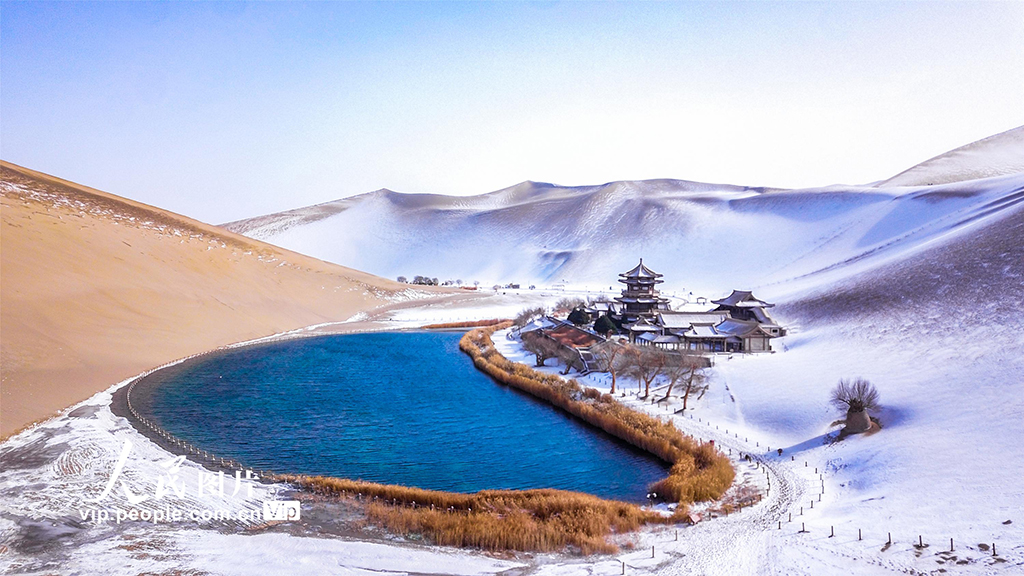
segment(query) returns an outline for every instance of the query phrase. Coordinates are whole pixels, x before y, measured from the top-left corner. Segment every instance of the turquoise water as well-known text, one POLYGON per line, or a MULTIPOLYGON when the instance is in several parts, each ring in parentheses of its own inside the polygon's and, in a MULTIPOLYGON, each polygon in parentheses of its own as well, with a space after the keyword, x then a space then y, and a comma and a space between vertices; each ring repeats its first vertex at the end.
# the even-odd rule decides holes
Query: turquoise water
POLYGON ((324 475, 450 491, 471 492, 486 489, 560 488, 631 501, 643 501, 648 485, 668 474, 663 463, 529 396, 500 385, 475 369, 470 359, 458 350, 459 332, 408 332, 341 335, 292 340, 229 350, 154 373, 133 394, 133 403, 171 432, 217 455, 233 458, 249 466, 283 472, 324 475))

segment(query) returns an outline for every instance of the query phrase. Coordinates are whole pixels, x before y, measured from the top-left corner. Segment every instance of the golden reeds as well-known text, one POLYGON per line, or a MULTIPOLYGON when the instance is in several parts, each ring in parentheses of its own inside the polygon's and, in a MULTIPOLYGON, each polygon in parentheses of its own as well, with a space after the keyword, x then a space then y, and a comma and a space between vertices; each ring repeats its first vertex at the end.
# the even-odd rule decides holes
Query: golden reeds
POLYGON ((439 545, 476 547, 488 550, 561 551, 569 547, 583 554, 616 552, 617 548, 606 540, 607 535, 635 530, 644 524, 681 522, 687 518, 687 503, 720 498, 731 484, 735 473, 727 458, 706 444, 702 445, 680 433, 673 425, 634 411, 594 389, 583 389, 576 381, 538 372, 525 365, 511 362, 497 352, 489 335, 512 324, 508 321, 470 331, 461 338, 459 347, 472 358, 475 366, 499 382, 531 394, 671 464, 670 475, 653 486, 660 499, 680 503, 674 515, 667 517, 628 503, 604 499, 588 494, 550 489, 526 490, 485 490, 470 495, 318 476, 278 475, 274 480, 290 482, 317 494, 353 498, 366 504, 367 519, 397 534, 419 533, 439 545))
POLYGON ((486 319, 488 320, 470 321, 463 321, 444 323, 429 324, 421 327, 421 329, 445 329, 468 328, 484 327, 496 325, 508 320, 496 319, 486 319))
POLYGON ((668 518, 628 503, 604 499, 588 494, 550 489, 524 490, 486 490, 471 494, 453 493, 324 477, 293 476, 283 475, 276 479, 293 483, 316 494, 354 498, 366 504, 367 519, 397 534, 419 533, 442 545, 478 547, 489 550, 559 551, 571 546, 583 554, 615 552, 616 548, 604 539, 608 534, 632 531, 647 523, 675 523, 681 519, 686 507, 681 507, 678 515, 668 518))
POLYGON ((734 478, 734 470, 726 457, 707 444, 701 444, 682 434, 671 424, 632 410, 621 404, 608 395, 596 395, 597 391, 585 390, 574 380, 566 380, 554 375, 540 373, 525 365, 511 362, 497 352, 490 337, 494 331, 507 327, 507 322, 499 325, 469 331, 460 341, 460 348, 472 358, 476 367, 498 381, 536 396, 600 429, 653 455, 672 465, 669 476, 655 484, 652 489, 662 499, 684 504, 697 501, 718 499, 728 489, 734 478))

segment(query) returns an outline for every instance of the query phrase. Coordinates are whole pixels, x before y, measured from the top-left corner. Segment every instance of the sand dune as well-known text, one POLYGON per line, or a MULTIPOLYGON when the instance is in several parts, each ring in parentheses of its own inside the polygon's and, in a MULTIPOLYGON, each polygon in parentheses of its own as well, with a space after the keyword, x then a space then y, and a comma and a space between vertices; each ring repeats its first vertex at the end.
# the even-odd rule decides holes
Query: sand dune
POLYGON ((1024 171, 1024 125, 983 139, 952 150, 918 164, 876 185, 879 187, 932 185, 1005 175, 1024 171))
POLYGON ((344 320, 353 314, 408 297, 406 286, 285 250, 174 214, 3 162, 2 167, 2 307, 2 403, 0 407, 0 435, 6 435, 57 410, 84 399, 126 377, 174 359, 231 343, 323 322, 344 320))
POLYGON ((588 187, 563 187, 533 183, 469 198, 411 195, 380 191, 319 206, 228 224, 229 229, 304 253, 388 277, 421 275, 470 281, 548 285, 565 283, 607 287, 642 256, 654 269, 666 274, 666 289, 711 296, 740 286, 780 291, 805 283, 805 278, 853 276, 867 268, 902 257, 923 244, 966 230, 978 218, 995 218, 1021 200, 1024 174, 924 187, 879 188, 860 186, 836 186, 816 189, 763 191, 759 189, 668 181, 617 182, 588 187), (487 245, 487 250, 468 249, 487 245))

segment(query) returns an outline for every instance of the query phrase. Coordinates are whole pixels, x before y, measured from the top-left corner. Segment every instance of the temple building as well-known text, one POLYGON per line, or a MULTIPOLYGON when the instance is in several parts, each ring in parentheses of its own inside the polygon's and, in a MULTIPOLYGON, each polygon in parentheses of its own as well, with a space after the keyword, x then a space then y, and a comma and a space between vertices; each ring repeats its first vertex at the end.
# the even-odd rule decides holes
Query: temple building
POLYGON ((711 310, 698 312, 683 312, 669 310, 668 299, 660 296, 655 286, 663 282, 662 275, 646 267, 642 261, 633 269, 620 275, 620 282, 626 286, 615 300, 619 305, 611 317, 629 336, 630 342, 672 350, 684 349, 702 353, 725 352, 771 352, 770 339, 785 336, 785 330, 772 319, 767 310, 775 305, 756 298, 750 291, 733 291, 728 297, 711 301, 717 307, 711 310))
POLYGON ((641 257, 639 265, 627 272, 620 274, 619 282, 626 285, 620 297, 615 298, 615 301, 621 304, 620 312, 623 322, 632 323, 642 319, 651 319, 655 317, 658 311, 668 310, 668 299, 660 296, 656 288, 657 284, 663 283, 662 275, 654 272, 645 266, 641 257))

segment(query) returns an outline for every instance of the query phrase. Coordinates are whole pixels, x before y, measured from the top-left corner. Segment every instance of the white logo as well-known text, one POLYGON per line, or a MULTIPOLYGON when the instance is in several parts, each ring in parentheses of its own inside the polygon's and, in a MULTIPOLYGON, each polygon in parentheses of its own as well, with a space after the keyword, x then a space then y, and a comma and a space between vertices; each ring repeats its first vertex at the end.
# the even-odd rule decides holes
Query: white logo
POLYGON ((294 500, 292 501, 267 501, 263 502, 263 517, 264 521, 296 521, 300 519, 300 505, 299 501, 294 500))

